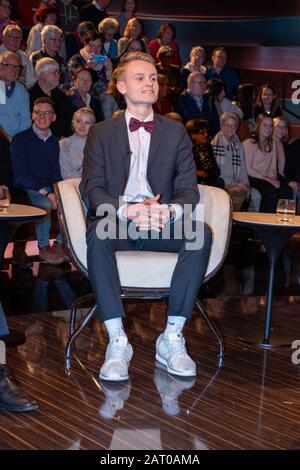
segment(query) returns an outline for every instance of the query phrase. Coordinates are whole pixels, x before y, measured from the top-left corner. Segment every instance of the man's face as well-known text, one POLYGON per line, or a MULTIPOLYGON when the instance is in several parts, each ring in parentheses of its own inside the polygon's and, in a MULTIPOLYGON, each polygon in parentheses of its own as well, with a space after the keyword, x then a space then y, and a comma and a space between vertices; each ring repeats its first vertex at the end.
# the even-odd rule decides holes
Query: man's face
POLYGON ((0 0, 0 19, 5 19, 9 17, 11 10, 12 7, 11 6, 9 0, 0 0))
POLYGON ((150 63, 145 61, 137 60, 128 64, 124 72, 124 76, 117 83, 117 87, 120 93, 124 95, 128 105, 128 102, 134 105, 151 105, 157 101, 159 87, 157 80, 157 72, 154 66, 150 63))
POLYGON ((101 8, 106 8, 110 5, 111 1, 112 0, 98 0, 98 3, 101 8))
POLYGON ((206 82, 205 77, 201 74, 197 74, 191 78, 191 80, 189 83, 189 90, 192 94, 196 96, 203 96, 206 90, 206 82))
POLYGON ((51 38, 46 38, 44 41, 44 46, 47 52, 51 54, 51 55, 55 55, 60 49, 62 40, 61 35, 58 35, 51 38))
POLYGON ((1 63, 0 64, 0 75, 1 79, 5 82, 6 85, 10 85, 13 81, 17 80, 19 76, 22 69, 21 60, 22 59, 18 56, 10 56, 12 57, 2 58, 0 59, 1 63))
POLYGON ((227 59, 227 55, 225 51, 218 51, 214 53, 212 57, 213 67, 216 68, 224 68, 225 64, 226 66, 227 59))
POLYGON ((17 29, 13 29, 9 28, 3 37, 3 43, 7 50, 12 51, 10 52, 15 52, 19 49, 20 49, 22 38, 22 32, 17 29))
POLYGON ((32 115, 32 119, 36 127, 41 131, 46 131, 56 119, 56 116, 54 111, 51 105, 47 103, 40 103, 36 105, 35 105, 33 109, 32 115))
POLYGON ((51 90, 59 86, 60 80, 60 72, 58 67, 57 67, 41 73, 41 78, 47 85, 51 90))

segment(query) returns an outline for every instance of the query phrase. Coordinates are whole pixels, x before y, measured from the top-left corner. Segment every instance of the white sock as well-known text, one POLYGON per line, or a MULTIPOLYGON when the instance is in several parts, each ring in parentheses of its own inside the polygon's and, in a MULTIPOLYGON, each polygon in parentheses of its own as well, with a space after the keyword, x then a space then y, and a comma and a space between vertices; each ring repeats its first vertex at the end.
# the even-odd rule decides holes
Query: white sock
POLYGON ((164 334, 169 334, 167 333, 175 332, 179 331, 181 333, 183 329, 185 323, 187 319, 186 317, 178 316, 168 316, 167 321, 166 330, 165 328, 164 334))
POLYGON ((120 317, 112 319, 103 322, 107 330, 109 337, 109 341, 112 341, 115 337, 117 335, 123 336, 127 336, 124 331, 122 319, 123 318, 120 317))

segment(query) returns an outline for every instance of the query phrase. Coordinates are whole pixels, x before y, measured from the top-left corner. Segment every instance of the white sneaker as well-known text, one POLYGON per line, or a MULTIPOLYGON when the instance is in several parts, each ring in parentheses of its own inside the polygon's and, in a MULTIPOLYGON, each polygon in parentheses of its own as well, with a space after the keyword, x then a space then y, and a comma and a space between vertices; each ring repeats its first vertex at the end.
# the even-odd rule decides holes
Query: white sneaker
POLYGON ((99 375, 100 379, 110 381, 120 381, 129 379, 128 370, 129 364, 131 359, 133 355, 133 351, 132 347, 128 342, 128 337, 117 334, 113 340, 109 343, 107 348, 105 357, 105 361, 100 370, 100 374, 99 375))
POLYGON ((124 406, 124 402, 129 398, 131 389, 131 385, 130 381, 124 382, 116 382, 100 381, 101 388, 104 393, 105 397, 104 401, 99 409, 100 416, 106 419, 113 419, 119 410, 121 410, 124 406))
POLYGON ((187 353, 185 346, 185 341, 182 334, 178 331, 169 333, 167 335, 163 334, 160 335, 156 343, 156 360, 163 364, 167 367, 167 371, 172 374, 187 377, 196 375, 196 364, 190 357, 187 353))

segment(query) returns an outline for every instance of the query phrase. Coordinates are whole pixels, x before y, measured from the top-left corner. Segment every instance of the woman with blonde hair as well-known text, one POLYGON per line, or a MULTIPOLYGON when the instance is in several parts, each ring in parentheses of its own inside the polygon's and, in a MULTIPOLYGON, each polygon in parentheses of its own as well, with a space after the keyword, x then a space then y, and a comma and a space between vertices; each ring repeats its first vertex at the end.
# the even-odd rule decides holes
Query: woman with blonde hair
POLYGON ((147 52, 149 52, 149 49, 147 43, 144 38, 143 25, 141 21, 137 18, 134 17, 129 20, 127 24, 124 32, 124 36, 119 39, 118 44, 118 56, 122 55, 127 46, 129 41, 132 39, 141 39, 144 43, 146 51, 147 52))
POLYGON ((119 24, 117 20, 113 18, 106 18, 100 22, 98 26, 98 31, 102 34, 104 39, 103 44, 102 52, 112 60, 116 59, 118 55, 118 44, 116 39, 113 39, 117 33, 119 29, 119 24))

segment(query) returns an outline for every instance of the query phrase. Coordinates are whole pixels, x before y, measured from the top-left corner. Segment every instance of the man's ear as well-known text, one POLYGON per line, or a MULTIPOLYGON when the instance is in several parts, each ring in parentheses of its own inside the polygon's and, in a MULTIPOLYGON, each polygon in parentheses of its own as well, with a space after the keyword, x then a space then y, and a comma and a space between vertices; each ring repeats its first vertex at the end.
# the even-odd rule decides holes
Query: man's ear
POLYGON ((117 82, 116 86, 119 92, 123 95, 125 95, 126 91, 126 87, 125 82, 121 81, 117 81, 117 82))
POLYGON ((52 118, 52 123, 56 121, 57 117, 57 116, 55 113, 52 118))

